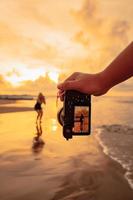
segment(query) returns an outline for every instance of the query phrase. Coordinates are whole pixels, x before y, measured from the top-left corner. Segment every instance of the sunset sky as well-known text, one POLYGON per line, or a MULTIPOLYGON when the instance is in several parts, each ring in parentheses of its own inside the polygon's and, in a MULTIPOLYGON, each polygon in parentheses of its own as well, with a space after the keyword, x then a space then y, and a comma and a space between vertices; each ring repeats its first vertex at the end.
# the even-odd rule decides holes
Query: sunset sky
MULTIPOLYGON (((114 57, 132 41, 133 31, 133 7, 132 0, 72 0, 4 0, 0 2, 0 82, 0 93, 35 93, 40 90, 55 90, 59 77, 63 77, 75 71, 80 71, 92 73, 97 72, 103 69, 112 61, 114 57)), ((117 87, 121 90, 130 91, 132 88, 132 80, 130 80, 117 87)))

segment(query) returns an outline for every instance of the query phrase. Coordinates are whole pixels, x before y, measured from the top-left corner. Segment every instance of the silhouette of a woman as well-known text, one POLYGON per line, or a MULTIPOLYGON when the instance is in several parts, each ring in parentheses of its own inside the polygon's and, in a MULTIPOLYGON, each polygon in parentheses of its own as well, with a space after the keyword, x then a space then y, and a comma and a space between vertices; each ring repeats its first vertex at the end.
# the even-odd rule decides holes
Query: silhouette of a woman
POLYGON ((39 93, 36 103, 34 107, 34 108, 38 115, 37 114, 36 122, 36 124, 39 119, 41 123, 41 121, 43 115, 43 111, 42 106, 41 108, 42 103, 46 104, 46 100, 44 95, 41 93, 39 93))

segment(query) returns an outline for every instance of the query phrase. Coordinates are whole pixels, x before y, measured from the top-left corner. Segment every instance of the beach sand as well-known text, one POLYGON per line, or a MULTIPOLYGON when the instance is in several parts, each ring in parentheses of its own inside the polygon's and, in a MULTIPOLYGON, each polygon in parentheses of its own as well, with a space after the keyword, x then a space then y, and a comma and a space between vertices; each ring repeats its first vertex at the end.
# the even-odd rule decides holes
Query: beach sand
MULTIPOLYGON (((20 200, 24 199, 29 200, 106 200, 133 200, 133 192, 124 176, 125 170, 116 162, 103 153, 102 149, 95 137, 95 133, 88 137, 76 137, 71 140, 67 141, 62 137, 62 130, 56 119, 57 108, 49 101, 41 125, 39 123, 37 128, 35 121, 36 113, 32 111, 26 112, 20 112, 6 113, 6 107, 4 107, 5 113, 0 115, 0 184, 0 200, 20 200), (45 144, 35 147, 33 143, 33 140, 36 135, 38 129, 42 129, 42 135, 41 137, 45 144)), ((29 103, 27 105, 29 108, 29 103)))

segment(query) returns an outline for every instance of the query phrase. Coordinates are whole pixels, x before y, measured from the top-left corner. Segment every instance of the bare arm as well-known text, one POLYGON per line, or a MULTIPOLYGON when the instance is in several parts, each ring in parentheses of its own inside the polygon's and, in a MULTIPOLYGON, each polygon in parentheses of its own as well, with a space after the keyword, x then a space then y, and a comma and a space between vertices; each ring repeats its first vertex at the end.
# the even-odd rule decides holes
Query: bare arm
POLYGON ((124 81, 133 76, 133 42, 131 42, 128 47, 121 52, 114 60, 101 74, 103 76, 103 80, 106 87, 109 89, 118 84, 124 81))
POLYGON ((65 90, 69 90, 74 89, 72 90, 77 90, 84 93, 88 93, 96 96, 104 94, 111 88, 116 85, 124 81, 133 76, 133 42, 131 42, 114 60, 113 62, 102 71, 99 73, 95 74, 91 74, 76 72, 74 73, 69 77, 62 83, 57 86, 58 87, 61 99, 65 90))

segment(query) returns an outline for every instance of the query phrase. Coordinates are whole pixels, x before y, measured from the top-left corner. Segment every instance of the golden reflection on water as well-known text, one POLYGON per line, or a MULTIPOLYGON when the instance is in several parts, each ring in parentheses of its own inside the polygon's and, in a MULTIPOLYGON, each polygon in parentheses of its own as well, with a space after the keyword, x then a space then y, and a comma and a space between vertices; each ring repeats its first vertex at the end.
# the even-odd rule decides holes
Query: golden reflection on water
POLYGON ((54 119, 51 119, 51 131, 56 132, 58 124, 57 126, 57 122, 58 123, 56 118, 52 118, 54 119))
POLYGON ((42 150, 45 144, 44 139, 43 141, 42 136, 43 132, 41 123, 36 123, 36 132, 34 137, 33 138, 33 143, 32 147, 33 153, 40 153, 42 150))
MULTIPOLYGON (((46 156, 48 155, 52 156, 61 157, 70 156, 84 152, 92 152, 96 151, 95 147, 91 143, 93 137, 94 131, 94 127, 100 126, 106 124, 127 123, 128 118, 127 118, 129 110, 126 106, 130 106, 126 104, 120 104, 112 98, 96 98, 92 99, 92 127, 91 136, 75 136, 72 140, 66 141, 62 134, 62 128, 58 122, 56 116, 57 116, 57 112, 59 108, 56 107, 56 98, 47 98, 47 103, 44 107, 44 113, 41 126, 42 132, 41 138, 45 143, 44 147, 44 151, 41 153, 46 156)), ((28 152, 30 153, 33 143, 33 138, 37 132, 36 121, 36 111, 29 111, 27 112, 5 113, 0 115, 0 152, 7 151, 12 151, 16 149, 23 149, 23 153, 21 150, 21 154, 25 154, 28 152)), ((27 106, 34 107, 35 101, 20 101, 17 105, 23 107, 27 106)), ((11 105, 16 106, 16 103, 11 105)))
MULTIPOLYGON (((59 189, 62 180, 69 174, 73 174, 78 176, 81 171, 85 172, 85 176, 88 169, 88 166, 99 170, 101 161, 104 160, 99 147, 96 140, 94 139, 95 127, 105 124, 115 124, 132 123, 132 118, 130 117, 133 109, 131 104, 120 103, 120 99, 117 100, 113 98, 96 98, 92 99, 92 130, 90 136, 78 136, 68 141, 62 136, 62 128, 57 121, 56 116, 58 109, 56 106, 54 98, 48 98, 46 106, 44 108, 44 113, 42 123, 37 125, 36 122, 36 117, 37 113, 34 111, 8 113, 0 114, 0 156, 1 161, 0 168, 0 176, 2 184, 0 193, 1 193, 7 196, 13 195, 14 199, 16 199, 16 191, 20 191, 18 197, 25 194, 33 194, 32 199, 38 199, 33 197, 36 191, 40 196, 40 191, 44 191, 44 195, 45 197, 56 191, 55 188, 59 189)), ((14 105, 24 107, 28 106, 34 107, 35 101, 21 101, 14 105)), ((73 179, 72 175, 72 181, 78 179, 73 179)), ((104 164, 106 167, 106 160, 104 164)))
MULTIPOLYGON (((23 149, 23 153, 21 152, 21 154, 26 154, 28 151, 29 153, 32 148, 33 142, 33 138, 37 132, 36 121, 36 112, 34 111, 31 111, 27 112, 5 113, 0 115, 0 123, 1 127, 0 132, 0 140, 1 152, 8 151, 14 151, 18 152, 19 155, 20 152, 17 150, 23 149)), ((53 156, 66 156, 74 154, 74 152, 79 152, 88 148, 87 146, 82 144, 84 143, 88 143, 87 138, 78 138, 78 137, 73 140, 69 141, 70 142, 66 141, 62 134, 62 128, 57 121, 56 117, 58 108, 57 108, 55 103, 55 99, 51 98, 52 99, 47 99, 47 104, 44 108, 44 113, 41 126, 42 132, 41 139, 45 142, 43 154, 53 156), (78 141, 81 141, 80 147, 79 149, 79 145, 78 141), (74 143, 75 147, 73 149, 73 145, 74 143)), ((32 101, 28 101, 28 106, 34 107, 34 102, 32 101)), ((27 103, 25 100, 22 105, 22 101, 21 104, 22 107, 23 104, 24 108, 27 103)))

